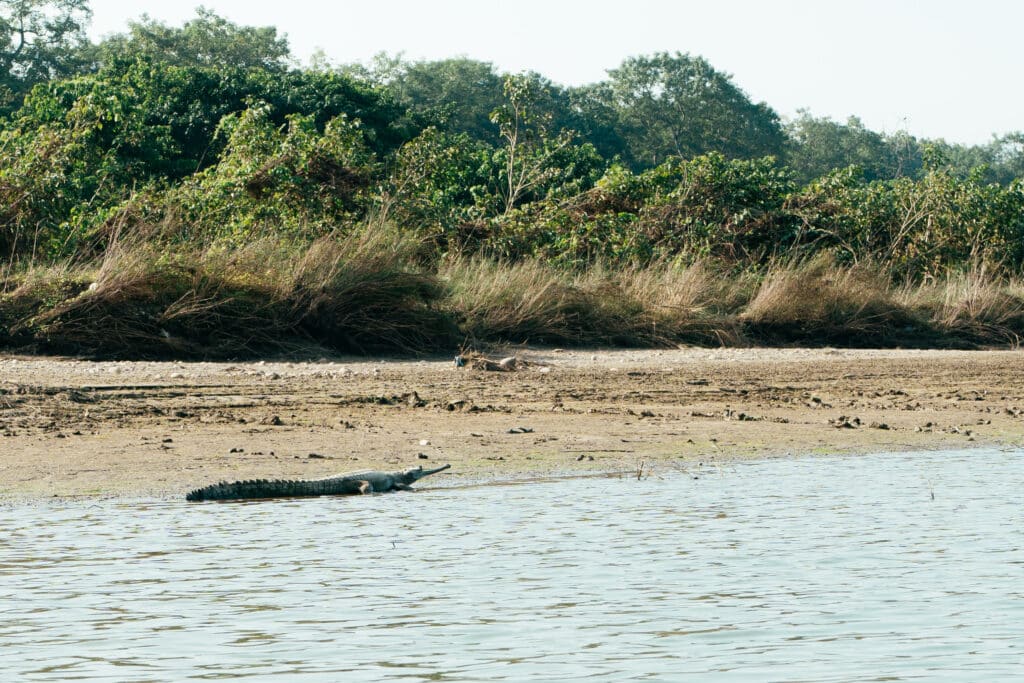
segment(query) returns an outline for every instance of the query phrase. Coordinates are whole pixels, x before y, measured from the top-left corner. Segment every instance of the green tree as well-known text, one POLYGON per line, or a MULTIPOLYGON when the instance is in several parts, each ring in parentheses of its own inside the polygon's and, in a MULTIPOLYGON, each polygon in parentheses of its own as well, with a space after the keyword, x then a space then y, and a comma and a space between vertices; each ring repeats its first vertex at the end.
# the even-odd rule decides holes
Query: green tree
POLYGON ((275 27, 241 26, 219 16, 210 10, 200 7, 195 18, 176 28, 143 15, 138 21, 129 22, 129 32, 108 37, 98 47, 98 61, 105 65, 122 61, 132 62, 141 57, 180 66, 202 66, 223 69, 262 69, 275 72, 282 72, 288 69, 290 54, 287 38, 278 35, 275 27))
POLYGON ((605 82, 571 88, 567 92, 568 102, 567 127, 577 131, 580 138, 591 144, 603 158, 609 160, 630 158, 630 149, 619 124, 619 113, 616 107, 610 84, 605 82))
POLYGON ((54 78, 65 77, 81 70, 83 66, 81 49, 88 42, 84 31, 92 15, 86 0, 0 0, 0 108, 6 110, 17 105, 18 101, 34 84, 54 78))
POLYGON ((980 173, 982 178, 987 181, 1007 185, 1016 179, 1024 177, 1024 133, 1018 132, 994 138, 988 144, 971 146, 948 144, 940 141, 936 144, 941 147, 951 167, 958 176, 966 177, 972 173, 980 173))
POLYGON ((391 161, 390 173, 380 192, 379 218, 419 231, 428 237, 440 252, 475 251, 487 233, 479 206, 480 199, 487 194, 489 164, 493 150, 490 146, 463 133, 456 135, 447 134, 431 127, 403 146, 391 161))
POLYGON ((1014 180, 1024 179, 1024 131, 1017 131, 994 139, 988 146, 992 153, 992 168, 995 181, 1005 184, 1008 184, 1014 180))
POLYGON ((885 135, 867 129, 858 117, 850 117, 844 125, 828 118, 816 118, 803 109, 799 115, 787 128, 790 144, 786 158, 789 166, 796 172, 798 180, 805 183, 828 174, 834 170, 854 166, 860 168, 866 180, 890 179, 902 176, 917 176, 922 169, 922 148, 916 139, 906 134, 885 135))
POLYGON ((609 70, 611 104, 617 111, 618 126, 628 145, 632 164, 637 167, 655 166, 671 156, 688 158, 714 151, 731 158, 749 158, 783 154, 785 137, 777 114, 764 103, 753 103, 732 81, 731 77, 715 70, 705 59, 685 54, 658 53, 654 55, 628 58, 618 69, 609 70))
POLYGON ((359 124, 340 114, 319 130, 313 116, 289 115, 285 126, 277 126, 270 106, 262 102, 243 112, 224 117, 219 130, 227 139, 227 145, 217 164, 194 175, 160 195, 156 203, 159 219, 177 215, 182 231, 175 237, 184 240, 220 239, 237 245, 260 235, 285 236, 309 240, 353 223, 364 214, 376 159, 366 146, 359 124))
POLYGON ((398 58, 389 62, 378 59, 375 78, 384 84, 397 103, 405 107, 420 125, 433 125, 442 131, 453 134, 465 133, 472 138, 494 144, 499 141, 494 128, 490 121, 490 113, 503 104, 503 80, 490 63, 464 58, 457 58, 435 61, 405 62, 398 58))
POLYGON ((561 153, 572 143, 573 133, 564 130, 553 134, 551 114, 535 106, 546 96, 542 83, 529 75, 507 76, 504 85, 505 103, 491 113, 491 121, 497 126, 504 145, 495 154, 501 180, 498 193, 501 198, 503 215, 508 215, 531 193, 547 185, 564 175, 565 169, 554 163, 561 153))
MULTIPOLYGON (((69 255, 84 240, 90 240, 108 220, 109 214, 137 189, 173 184, 222 161, 224 150, 242 138, 225 135, 221 122, 259 102, 266 105, 249 128, 276 130, 289 125, 288 146, 328 135, 328 125, 335 120, 333 134, 357 138, 372 152, 386 153, 400 145, 406 135, 392 126, 401 112, 383 101, 379 93, 340 74, 291 71, 276 74, 265 70, 172 65, 142 58, 130 64, 112 66, 96 74, 38 84, 26 98, 24 104, 0 129, 0 207, 0 248, 10 253, 69 255)), ((294 216, 300 215, 294 192, 281 190, 294 216)), ((314 169, 301 187, 313 188, 319 172, 314 169)), ((365 174, 340 173, 363 184, 365 174)), ((310 193, 312 200, 328 202, 322 194, 310 193)), ((337 188, 345 182, 330 180, 327 184, 337 188)), ((318 151, 310 163, 321 164, 318 151)), ((277 168, 290 168, 290 160, 277 168)))
MULTIPOLYGON (((491 63, 464 58, 454 58, 442 60, 408 62, 399 55, 379 53, 367 65, 357 64, 343 67, 341 71, 385 89, 396 103, 406 108, 413 126, 422 129, 433 127, 444 133, 452 135, 466 134, 471 138, 492 145, 503 144, 502 136, 491 120, 491 114, 506 103, 505 84, 508 75, 498 73, 491 63)), ((552 82, 539 74, 530 72, 516 77, 531 81, 534 99, 531 105, 534 111, 545 113, 554 129, 575 128, 580 119, 575 113, 570 91, 552 82)))
MULTIPOLYGON (((400 145, 409 136, 395 124, 402 113, 376 91, 345 76, 330 72, 291 71, 276 73, 260 69, 243 69, 232 67, 180 66, 142 56, 134 61, 111 65, 95 75, 40 84, 13 118, 10 125, 29 135, 38 124, 58 121, 74 108, 79 99, 95 91, 107 92, 123 108, 136 110, 136 119, 156 131, 166 131, 174 141, 175 151, 168 156, 152 159, 146 174, 178 178, 215 163, 224 143, 224 138, 215 138, 214 133, 223 117, 246 109, 252 101, 270 104, 273 123, 283 125, 291 114, 310 115, 321 130, 328 120, 342 114, 362 122, 367 143, 378 152, 390 151, 400 145)), ((121 125, 121 118, 107 123, 108 131, 121 125)))

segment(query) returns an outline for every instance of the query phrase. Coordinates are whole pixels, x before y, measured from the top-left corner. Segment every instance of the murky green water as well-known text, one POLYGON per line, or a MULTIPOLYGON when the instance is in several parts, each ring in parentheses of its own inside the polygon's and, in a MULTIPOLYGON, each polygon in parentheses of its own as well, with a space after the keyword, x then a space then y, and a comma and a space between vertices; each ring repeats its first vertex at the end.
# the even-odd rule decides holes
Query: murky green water
POLYGON ((0 507, 0 679, 143 681, 241 678, 316 681, 676 681, 710 678, 729 681, 1020 680, 1024 667, 1024 452, 969 452, 781 460, 679 472, 663 469, 647 480, 601 478, 442 490, 425 481, 417 494, 224 504, 146 503, 62 503, 0 507))

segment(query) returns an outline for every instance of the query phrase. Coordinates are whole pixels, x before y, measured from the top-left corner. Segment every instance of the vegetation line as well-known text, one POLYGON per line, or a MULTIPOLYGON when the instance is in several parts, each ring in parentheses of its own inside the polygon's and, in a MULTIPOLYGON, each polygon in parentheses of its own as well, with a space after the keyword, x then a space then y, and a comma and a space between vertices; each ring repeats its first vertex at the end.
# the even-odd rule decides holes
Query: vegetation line
POLYGON ((237 357, 314 347, 363 353, 424 352, 505 341, 588 345, 789 344, 956 346, 1016 344, 1024 328, 1020 279, 1024 258, 1024 137, 1016 132, 975 148, 867 130, 855 118, 842 124, 804 114, 788 123, 698 56, 664 53, 628 58, 599 84, 564 89, 537 74, 499 74, 488 64, 465 58, 414 63, 382 55, 369 64, 296 66, 276 29, 238 26, 205 10, 179 28, 144 18, 96 45, 85 40, 86 0, 0 3, 0 26, 23 26, 0 51, 0 347, 124 357, 237 357))

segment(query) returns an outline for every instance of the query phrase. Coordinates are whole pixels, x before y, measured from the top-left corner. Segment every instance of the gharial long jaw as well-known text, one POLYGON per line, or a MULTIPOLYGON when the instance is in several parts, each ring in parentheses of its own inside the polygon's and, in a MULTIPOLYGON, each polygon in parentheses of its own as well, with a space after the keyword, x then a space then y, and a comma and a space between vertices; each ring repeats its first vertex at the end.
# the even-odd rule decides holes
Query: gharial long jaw
POLYGON ((400 479, 403 484, 411 484, 426 476, 437 473, 450 468, 451 464, 447 464, 433 469, 424 469, 421 465, 420 467, 408 470, 402 473, 396 478, 400 479))

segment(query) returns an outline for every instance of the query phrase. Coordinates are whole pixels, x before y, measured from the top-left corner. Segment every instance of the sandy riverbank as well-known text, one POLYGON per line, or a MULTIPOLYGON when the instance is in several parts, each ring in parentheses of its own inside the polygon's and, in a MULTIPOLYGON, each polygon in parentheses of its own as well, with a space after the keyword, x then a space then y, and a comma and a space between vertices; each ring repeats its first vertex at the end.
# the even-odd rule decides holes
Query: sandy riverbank
POLYGON ((452 462, 452 471, 439 476, 473 481, 590 471, 635 470, 641 460, 649 471, 703 461, 824 452, 856 452, 1024 444, 1024 352, 899 351, 749 349, 688 349, 673 351, 519 351, 531 365, 513 373, 454 368, 451 360, 220 363, 87 362, 63 359, 0 357, 0 501, 72 496, 180 497, 189 489, 224 479, 320 477, 351 469, 395 469, 452 462))

